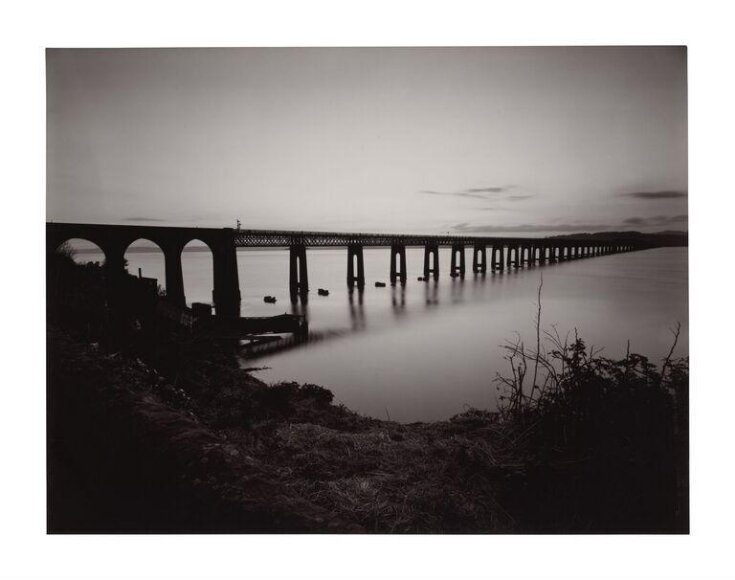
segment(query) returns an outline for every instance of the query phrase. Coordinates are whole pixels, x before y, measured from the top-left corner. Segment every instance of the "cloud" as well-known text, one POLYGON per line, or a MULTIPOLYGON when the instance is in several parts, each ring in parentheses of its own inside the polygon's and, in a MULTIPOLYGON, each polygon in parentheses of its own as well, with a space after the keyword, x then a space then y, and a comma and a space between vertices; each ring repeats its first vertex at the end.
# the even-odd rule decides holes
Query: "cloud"
POLYGON ((670 199, 674 199, 687 197, 688 193, 686 191, 666 190, 661 191, 646 191, 632 192, 621 194, 626 197, 630 197, 638 199, 649 200, 670 199))
POLYGON ((612 228, 612 226, 608 225, 574 224, 524 224, 512 226, 485 225, 475 226, 469 226, 466 224, 457 224, 452 228, 462 233, 528 233, 551 232, 573 232, 596 231, 612 228))
POLYGON ((688 223, 688 215, 677 215, 675 216, 657 216, 645 218, 639 217, 634 217, 626 219, 622 223, 626 225, 642 226, 646 227, 655 226, 665 226, 686 223, 688 223))
POLYGON ((462 197, 482 199, 487 199, 487 196, 474 193, 466 192, 442 192, 427 190, 423 190, 419 192, 424 194, 462 197))
POLYGON ((688 223, 688 216, 683 214, 674 216, 657 216, 646 218, 634 217, 623 220, 620 224, 571 224, 567 223, 525 224, 507 226, 503 225, 470 225, 466 223, 457 224, 451 228, 460 233, 474 234, 533 233, 549 233, 553 232, 564 233, 574 233, 597 232, 628 226, 641 227, 655 227, 680 225, 688 223))
POLYGON ((476 188, 471 188, 463 191, 469 193, 501 193, 511 188, 513 186, 498 186, 494 187, 476 188))
MULTIPOLYGON (((421 190, 419 193, 425 194, 450 196, 483 199, 498 199, 492 196, 508 191, 516 186, 511 185, 507 185, 505 186, 491 186, 479 188, 472 188, 456 191, 443 192, 434 190, 421 190)), ((513 201, 513 196, 508 196, 506 199, 513 201)), ((517 196, 515 197, 524 198, 521 196, 517 196)))
POLYGON ((143 222, 163 222, 167 220, 157 218, 135 217, 127 217, 122 219, 124 219, 124 221, 143 222))

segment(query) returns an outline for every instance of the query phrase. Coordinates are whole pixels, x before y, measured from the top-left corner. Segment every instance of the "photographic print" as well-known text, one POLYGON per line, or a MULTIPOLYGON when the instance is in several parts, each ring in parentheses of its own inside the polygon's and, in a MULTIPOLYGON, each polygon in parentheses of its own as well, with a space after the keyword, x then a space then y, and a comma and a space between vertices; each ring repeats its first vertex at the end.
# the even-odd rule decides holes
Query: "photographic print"
POLYGON ((143 533, 532 534, 685 534, 689 532, 689 415, 687 53, 684 46, 47 49, 47 181, 46 220, 47 378, 47 532, 53 534, 143 533))

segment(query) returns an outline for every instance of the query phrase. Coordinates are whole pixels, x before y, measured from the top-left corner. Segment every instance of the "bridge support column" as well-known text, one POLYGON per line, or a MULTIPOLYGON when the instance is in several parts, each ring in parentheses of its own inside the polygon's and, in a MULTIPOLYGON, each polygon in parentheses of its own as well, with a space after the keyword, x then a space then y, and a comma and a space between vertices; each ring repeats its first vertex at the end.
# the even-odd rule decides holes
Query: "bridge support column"
POLYGON ((465 272, 465 256, 464 245, 460 243, 456 243, 452 245, 451 252, 451 257, 450 276, 453 277, 459 276, 464 278, 465 272))
POLYGON ((125 250, 125 245, 112 242, 108 242, 100 245, 105 255, 104 269, 105 275, 105 282, 107 298, 115 313, 120 312, 120 307, 124 300, 123 291, 124 286, 123 282, 126 275, 125 260, 124 256, 125 250))
POLYGON ((487 269, 487 257, 486 246, 477 244, 473 248, 473 273, 486 273, 487 269))
POLYGON ((428 281, 429 277, 433 275, 436 280, 439 276, 439 259, 438 244, 428 244, 425 246, 424 259, 424 265, 423 276, 425 281, 428 281), (433 265, 432 262, 432 257, 433 259, 433 265))
POLYGON ((181 257, 182 248, 179 244, 162 247, 164 255, 165 266, 166 299, 181 307, 185 306, 185 298, 181 257))
POLYGON ((491 252, 491 268, 493 271, 498 270, 503 271, 503 250, 502 245, 500 246, 493 244, 491 252))
POLYGON ((348 249, 347 285, 351 288, 356 285, 361 289, 365 286, 364 264, 363 253, 363 247, 358 244, 350 244, 347 249, 348 249), (357 261, 357 274, 355 274, 355 261, 357 261))
POLYGON ((509 270, 515 263, 517 266, 517 261, 518 257, 517 254, 518 250, 517 246, 508 245, 506 249, 506 266, 509 270), (514 262, 513 257, 516 257, 514 262))
POLYGON ((240 293, 236 249, 231 239, 219 246, 213 249, 213 264, 214 278, 213 301, 217 317, 229 319, 236 319, 240 317, 241 298, 240 293))
POLYGON ((302 244, 290 245, 290 271, 289 286, 292 297, 297 295, 304 296, 308 293, 309 289, 308 282, 308 275, 306 255, 306 246, 302 244))
POLYGON ((397 279, 400 279, 401 284, 405 284, 407 279, 406 264, 406 256, 405 245, 401 244, 393 244, 391 248, 390 280, 392 285, 395 285, 397 279), (396 261, 401 261, 399 266, 396 261))

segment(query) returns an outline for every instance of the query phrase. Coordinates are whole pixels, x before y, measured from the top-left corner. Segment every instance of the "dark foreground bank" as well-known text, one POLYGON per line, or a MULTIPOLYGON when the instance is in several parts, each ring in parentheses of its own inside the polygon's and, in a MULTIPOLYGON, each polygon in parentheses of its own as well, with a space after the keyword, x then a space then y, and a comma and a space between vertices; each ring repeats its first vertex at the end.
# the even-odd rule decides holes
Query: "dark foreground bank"
POLYGON ((48 527, 50 532, 363 532, 433 533, 596 532, 682 533, 688 531, 687 412, 687 362, 669 359, 657 367, 635 354, 614 362, 587 352, 581 340, 561 343, 539 358, 512 349, 512 371, 502 387, 508 398, 501 414, 472 410, 447 421, 406 425, 362 417, 332 402, 332 393, 315 385, 266 385, 240 370, 228 346, 179 335, 132 310, 119 317, 104 301, 103 271, 94 267, 75 269, 64 261, 65 274, 48 277, 66 290, 57 294, 49 287, 48 378, 48 527))

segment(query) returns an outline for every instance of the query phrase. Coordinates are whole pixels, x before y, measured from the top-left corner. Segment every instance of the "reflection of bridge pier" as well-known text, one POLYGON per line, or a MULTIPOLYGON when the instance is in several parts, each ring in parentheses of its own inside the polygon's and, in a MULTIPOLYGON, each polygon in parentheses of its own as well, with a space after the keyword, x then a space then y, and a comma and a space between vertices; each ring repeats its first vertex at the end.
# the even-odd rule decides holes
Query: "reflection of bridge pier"
POLYGON ((391 247, 390 274, 390 279, 391 285, 395 285, 397 280, 400 279, 401 285, 405 284, 407 279, 406 252, 405 244, 392 244, 391 247))
POLYGON ((349 289, 348 294, 349 312, 353 330, 362 330, 366 327, 366 323, 363 302, 364 289, 358 287, 357 289, 351 288, 349 289), (355 294, 357 294, 357 300, 355 300, 355 294))
POLYGON ((394 314, 399 315, 405 314, 406 298, 406 290, 405 285, 401 285, 398 288, 394 286, 391 290, 391 295, 392 307, 394 314))
POLYGON ((426 280, 428 283, 424 285, 425 289, 425 303, 427 307, 435 306, 439 304, 438 297, 438 281, 435 279, 431 281, 426 280))

